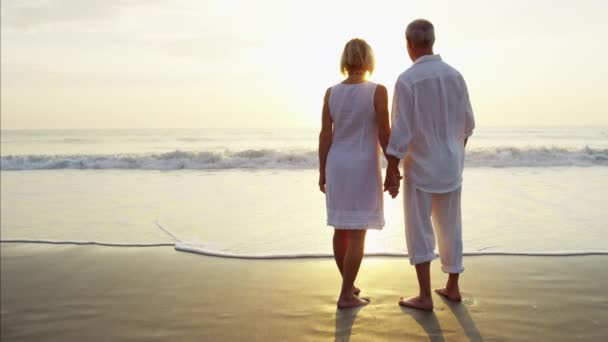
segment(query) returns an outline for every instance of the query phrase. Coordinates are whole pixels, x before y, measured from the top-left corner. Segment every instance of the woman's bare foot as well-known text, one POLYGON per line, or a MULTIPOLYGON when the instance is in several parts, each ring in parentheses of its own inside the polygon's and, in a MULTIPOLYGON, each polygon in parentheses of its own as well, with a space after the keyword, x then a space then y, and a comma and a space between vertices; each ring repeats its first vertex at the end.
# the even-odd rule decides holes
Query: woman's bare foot
POLYGON ((435 292, 440 295, 451 301, 457 302, 461 302, 462 298, 459 289, 453 289, 444 288, 440 289, 436 289, 435 292))
POLYGON ((399 305, 405 307, 421 310, 426 311, 433 311, 433 304, 432 299, 423 299, 418 296, 414 297, 412 297, 405 299, 402 296, 399 301, 399 305))
POLYGON ((345 298, 341 296, 340 297, 337 303, 337 307, 341 309, 357 307, 364 306, 370 303, 371 302, 367 299, 363 299, 353 295, 350 296, 345 298))

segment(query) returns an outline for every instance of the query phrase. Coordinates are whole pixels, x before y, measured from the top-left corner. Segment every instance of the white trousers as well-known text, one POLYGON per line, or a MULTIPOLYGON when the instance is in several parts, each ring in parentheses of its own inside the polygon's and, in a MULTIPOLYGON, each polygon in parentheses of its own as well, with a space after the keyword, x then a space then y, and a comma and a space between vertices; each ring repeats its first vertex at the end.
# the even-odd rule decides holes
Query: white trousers
POLYGON ((448 273, 461 273, 465 270, 462 265, 462 235, 461 212, 461 188, 447 193, 429 193, 421 191, 406 179, 404 183, 405 190, 404 195, 405 231, 408 254, 412 265, 428 262, 436 258, 435 249, 437 240, 439 254, 443 272, 448 273))

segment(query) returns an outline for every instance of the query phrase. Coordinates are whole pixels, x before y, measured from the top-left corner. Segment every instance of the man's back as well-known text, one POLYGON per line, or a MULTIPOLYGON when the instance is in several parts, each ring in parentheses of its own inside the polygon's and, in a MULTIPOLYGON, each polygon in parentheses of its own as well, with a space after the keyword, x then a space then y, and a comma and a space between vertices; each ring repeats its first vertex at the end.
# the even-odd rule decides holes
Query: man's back
POLYGON ((388 153, 401 158, 405 155, 406 174, 417 188, 425 192, 440 193, 452 191, 461 186, 464 157, 464 140, 472 133, 474 122, 466 84, 459 72, 442 61, 440 55, 426 55, 417 59, 413 66, 400 75, 396 83, 393 106, 393 128, 388 153))

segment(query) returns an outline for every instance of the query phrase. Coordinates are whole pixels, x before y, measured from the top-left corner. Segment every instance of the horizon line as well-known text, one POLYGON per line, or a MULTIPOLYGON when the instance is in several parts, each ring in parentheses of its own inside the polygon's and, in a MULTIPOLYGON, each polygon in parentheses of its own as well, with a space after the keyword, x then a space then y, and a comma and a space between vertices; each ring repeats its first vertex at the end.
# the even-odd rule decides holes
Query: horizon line
MULTIPOLYGON (((209 129, 213 130, 217 129, 222 130, 269 130, 292 129, 316 129, 321 127, 316 125, 301 125, 299 126, 258 127, 247 126, 239 127, 227 127, 223 126, 205 127, 94 127, 72 128, 38 128, 6 128, 0 127, 0 131, 82 131, 105 130, 202 130, 209 129)), ((538 129, 539 128, 608 128, 608 123, 604 124, 583 124, 569 125, 565 124, 545 125, 521 125, 517 124, 511 125, 485 125, 476 127, 476 131, 481 128, 522 128, 538 129)))

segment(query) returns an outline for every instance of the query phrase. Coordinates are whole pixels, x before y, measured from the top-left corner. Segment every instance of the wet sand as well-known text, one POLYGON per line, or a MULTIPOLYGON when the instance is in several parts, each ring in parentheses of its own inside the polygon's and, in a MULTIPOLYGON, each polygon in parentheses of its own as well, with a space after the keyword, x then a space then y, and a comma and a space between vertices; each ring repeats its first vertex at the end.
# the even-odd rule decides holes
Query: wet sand
MULTIPOLYGON (((432 314, 398 307, 398 297, 416 294, 417 285, 414 270, 404 258, 368 258, 364 260, 357 283, 373 303, 359 310, 335 310, 340 281, 333 259, 307 260, 264 261, 223 259, 178 252, 169 247, 149 248, 127 248, 1 244, 1 341, 114 341, 118 340, 199 341, 401 341, 405 340, 458 341, 604 341, 608 339, 608 256, 551 257, 485 256, 464 258, 466 270, 462 277, 463 304, 451 304, 434 295, 435 309, 432 314)), ((441 287, 446 278, 440 271, 438 261, 432 265, 433 287, 441 287)))

